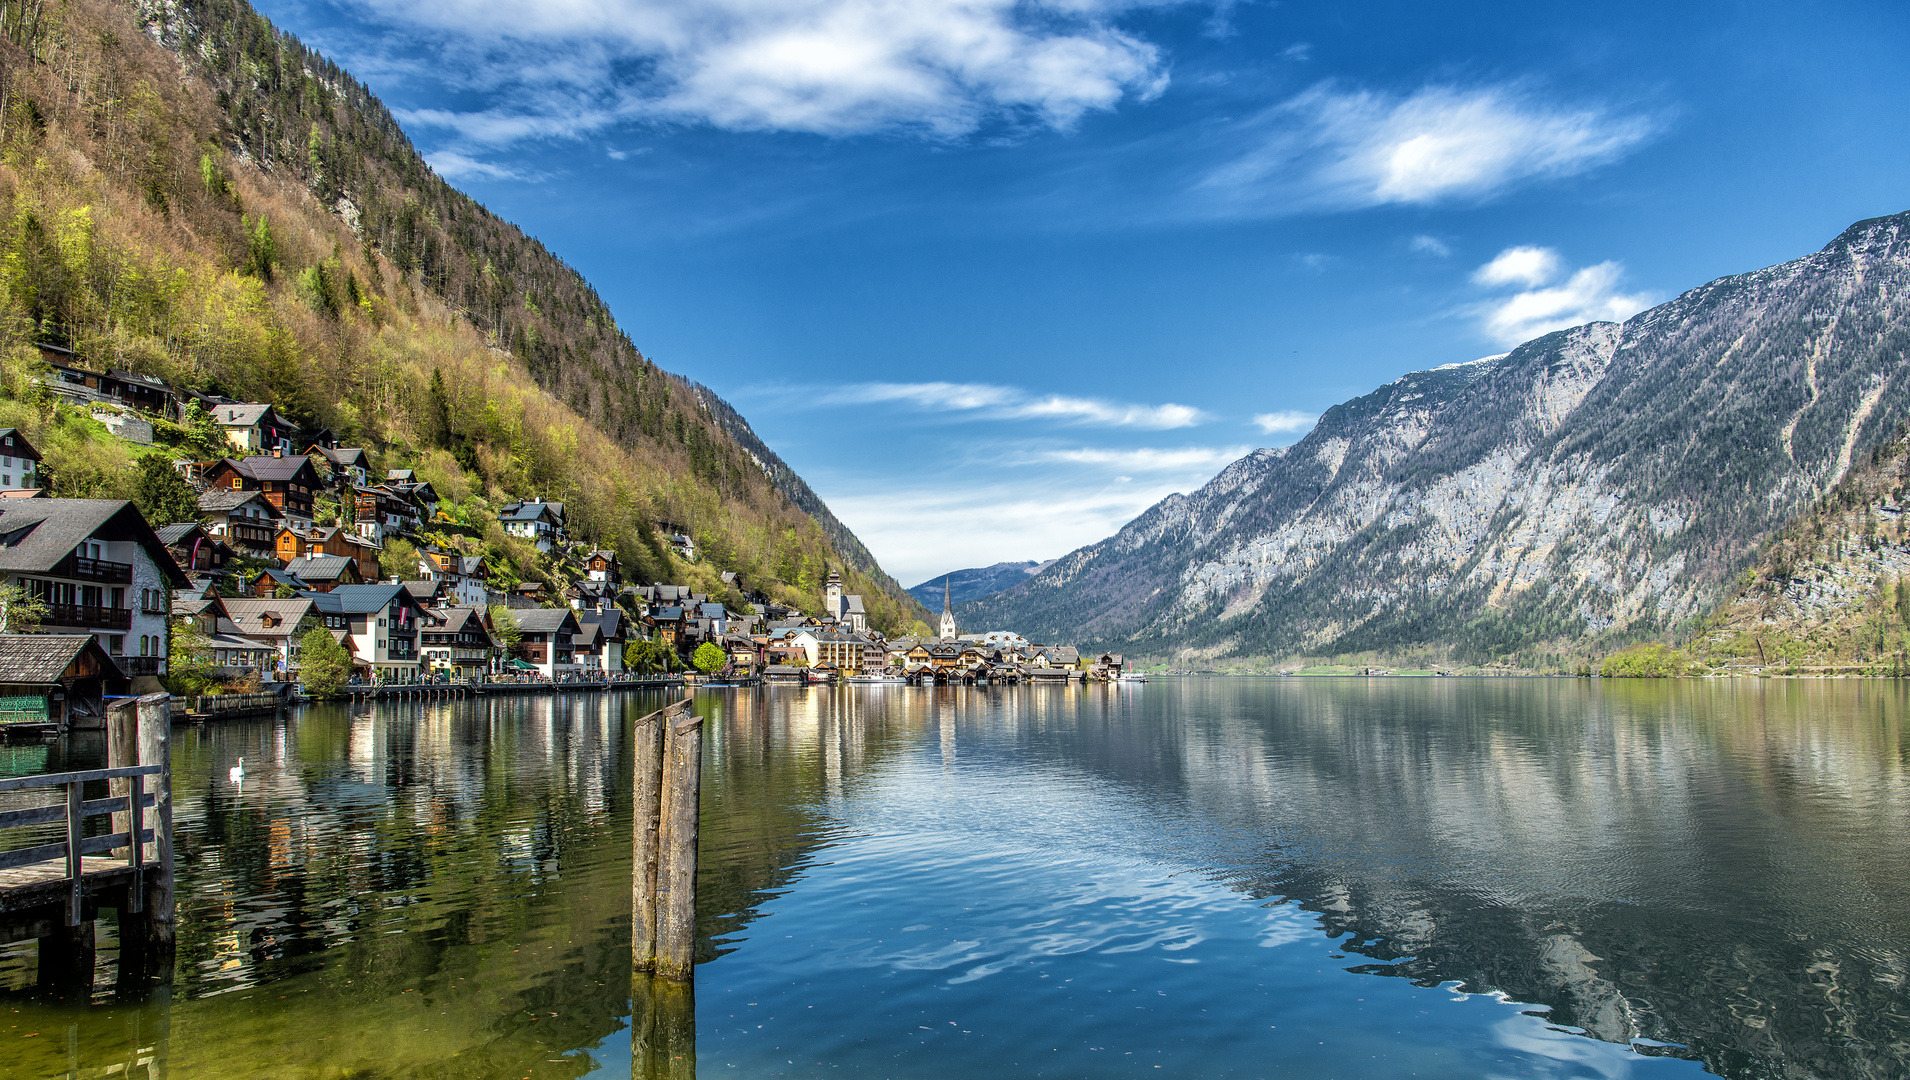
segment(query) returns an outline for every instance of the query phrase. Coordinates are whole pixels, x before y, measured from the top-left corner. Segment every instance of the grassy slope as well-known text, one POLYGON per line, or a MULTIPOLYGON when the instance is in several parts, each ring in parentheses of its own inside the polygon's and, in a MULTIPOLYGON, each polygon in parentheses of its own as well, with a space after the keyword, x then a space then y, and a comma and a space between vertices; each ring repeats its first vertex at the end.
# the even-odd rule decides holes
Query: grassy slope
MULTIPOLYGON (((272 400, 298 421, 329 426, 388 465, 422 464, 475 544, 498 503, 533 493, 565 501, 581 537, 617 549, 633 576, 714 585, 718 571, 736 568, 783 597, 812 607, 827 566, 846 566, 850 588, 863 592, 878 626, 902 628, 923 613, 859 546, 845 553, 829 534, 854 539, 832 518, 805 512, 726 430, 692 386, 647 362, 582 278, 539 244, 432 175, 383 106, 349 75, 276 30, 242 2, 178 2, 150 28, 119 3, 77 0, 56 10, 0 3, 0 351, 6 356, 0 423, 20 426, 43 445, 60 494, 129 495, 128 448, 72 412, 33 399, 34 340, 65 341, 90 360, 249 400, 272 400), (689 526, 710 557, 690 567, 662 551, 648 523, 655 518, 689 526)), ((526 576, 540 573, 525 553, 499 544, 526 576)))

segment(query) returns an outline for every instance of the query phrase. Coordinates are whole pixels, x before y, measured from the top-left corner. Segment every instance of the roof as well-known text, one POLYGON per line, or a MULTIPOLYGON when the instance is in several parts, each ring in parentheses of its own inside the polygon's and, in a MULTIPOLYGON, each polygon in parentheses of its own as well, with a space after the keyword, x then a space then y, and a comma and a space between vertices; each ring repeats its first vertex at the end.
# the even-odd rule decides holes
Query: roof
POLYGON ((847 594, 843 596, 845 614, 866 614, 861 594, 847 594))
POLYGON ((598 624, 579 621, 579 630, 574 635, 574 643, 581 646, 594 647, 604 636, 601 628, 598 624))
POLYGON ((513 612, 520 629, 525 632, 547 633, 578 632, 580 627, 572 611, 567 608, 538 608, 521 610, 513 612))
POLYGON ((202 526, 195 522, 167 524, 155 530, 155 534, 162 543, 170 547, 178 545, 197 529, 203 532, 202 526))
POLYGON ((336 464, 347 467, 354 466, 365 467, 368 463, 366 452, 361 448, 329 448, 319 447, 320 453, 336 464))
POLYGON ((290 481, 302 470, 313 468, 309 458, 304 455, 293 455, 278 457, 267 455, 253 455, 242 460, 224 459, 243 475, 262 481, 290 481))
POLYGON ((727 617, 727 611, 722 603, 704 603, 699 606, 699 613, 701 617, 711 619, 723 619, 727 617))
POLYGON ((155 377, 138 373, 123 369, 115 369, 109 368, 106 372, 107 377, 124 382, 140 384, 149 388, 170 394, 172 390, 169 384, 155 377))
POLYGON ((280 513, 261 492, 233 490, 228 488, 213 488, 199 495, 198 504, 201 510, 216 513, 227 513, 249 502, 256 500, 266 508, 268 518, 280 517, 280 513))
POLYGON ((242 635, 257 637, 289 636, 295 632, 300 622, 313 614, 314 601, 303 598, 286 599, 227 599, 224 603, 230 620, 242 635), (268 626, 268 615, 276 617, 279 622, 274 626, 268 626))
POLYGON ((89 647, 101 664, 104 677, 120 677, 120 672, 92 635, 0 635, 0 684, 55 685, 89 647))
POLYGON ((303 598, 311 600, 319 611, 334 614, 370 614, 383 610, 395 600, 402 598, 403 602, 415 610, 418 606, 405 589, 399 584, 382 583, 378 584, 353 584, 341 585, 327 593, 303 593, 303 598))
POLYGON ((41 455, 26 439, 23 433, 12 427, 0 428, 0 454, 27 458, 37 461, 41 459, 41 455))
POLYGON ((623 633, 624 614, 620 611, 614 609, 605 612, 587 611, 575 613, 580 625, 597 625, 607 637, 617 637, 623 633))
POLYGON ((467 625, 475 623, 475 629, 483 632, 484 609, 470 606, 449 606, 434 613, 443 621, 440 625, 433 632, 450 633, 462 632, 467 625))
POLYGON ((356 577, 356 568, 354 560, 346 556, 324 555, 298 556, 289 561, 284 568, 285 572, 309 582, 320 582, 335 581, 349 574, 356 577))
POLYGON ((562 521, 562 504, 545 502, 510 503, 499 512, 500 522, 521 521, 533 521, 544 519, 562 521))
POLYGON ((131 503, 119 500, 69 499, 22 499, 0 503, 0 571, 50 572, 85 539, 137 542, 175 587, 184 586, 189 579, 131 503))
POLYGON ((651 614, 652 618, 659 621, 674 621, 682 619, 685 611, 679 606, 667 606, 653 610, 651 614))
POLYGON ((212 412, 212 418, 221 426, 229 427, 240 426, 252 426, 261 422, 270 414, 276 417, 270 404, 250 403, 219 404, 212 412))
POLYGON ((426 601, 439 595, 443 589, 442 582, 437 580, 427 581, 406 581, 401 584, 422 606, 426 601))

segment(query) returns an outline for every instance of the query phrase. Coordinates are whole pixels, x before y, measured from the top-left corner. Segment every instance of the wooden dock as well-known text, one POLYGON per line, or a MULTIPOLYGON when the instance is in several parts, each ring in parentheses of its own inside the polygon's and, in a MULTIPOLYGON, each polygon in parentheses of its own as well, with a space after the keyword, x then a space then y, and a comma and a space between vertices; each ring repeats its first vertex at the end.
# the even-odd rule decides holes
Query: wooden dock
POLYGON ((118 909, 122 969, 144 970, 148 961, 171 956, 174 914, 170 750, 171 699, 163 693, 115 703, 108 717, 108 768, 0 779, 0 801, 10 804, 53 795, 49 801, 0 810, 0 842, 17 830, 60 825, 59 840, 0 851, 0 943, 39 939, 41 985, 91 985, 95 920, 103 906, 118 909), (109 833, 85 836, 87 821, 110 815, 109 833), (85 788, 105 783, 107 797, 87 799, 85 788))

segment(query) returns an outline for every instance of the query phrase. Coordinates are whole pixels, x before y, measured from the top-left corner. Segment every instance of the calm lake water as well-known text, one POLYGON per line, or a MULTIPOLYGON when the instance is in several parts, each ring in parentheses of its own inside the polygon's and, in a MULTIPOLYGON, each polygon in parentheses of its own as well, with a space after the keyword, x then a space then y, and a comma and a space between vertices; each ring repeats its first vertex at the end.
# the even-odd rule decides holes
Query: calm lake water
MULTIPOLYGON (((1910 1054, 1910 686, 1879 682, 1598 684, 1585 680, 1210 680, 1088 687, 771 689, 699 695, 707 726, 699 912, 703 937, 694 997, 632 981, 628 971, 630 719, 662 702, 633 696, 343 708, 175 731, 181 941, 175 984, 140 996, 116 988, 110 918, 90 1000, 61 1000, 36 990, 33 946, 0 950, 0 1076, 230 1077, 1054 1076, 1059 1077, 1904 1077, 1910 1054)), ((44 767, 86 764, 100 748, 82 743, 46 752, 44 767)), ((0 763, 14 772, 34 765, 32 748, 0 763)))

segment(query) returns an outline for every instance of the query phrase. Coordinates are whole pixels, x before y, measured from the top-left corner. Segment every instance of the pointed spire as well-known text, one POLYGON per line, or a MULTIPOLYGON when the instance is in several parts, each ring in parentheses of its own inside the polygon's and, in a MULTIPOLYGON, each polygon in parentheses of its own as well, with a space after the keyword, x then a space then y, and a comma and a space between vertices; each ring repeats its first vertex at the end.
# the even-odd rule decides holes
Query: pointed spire
POLYGON ((951 611, 950 598, 950 579, 953 574, 945 575, 944 583, 945 589, 944 610, 945 615, 951 611))

